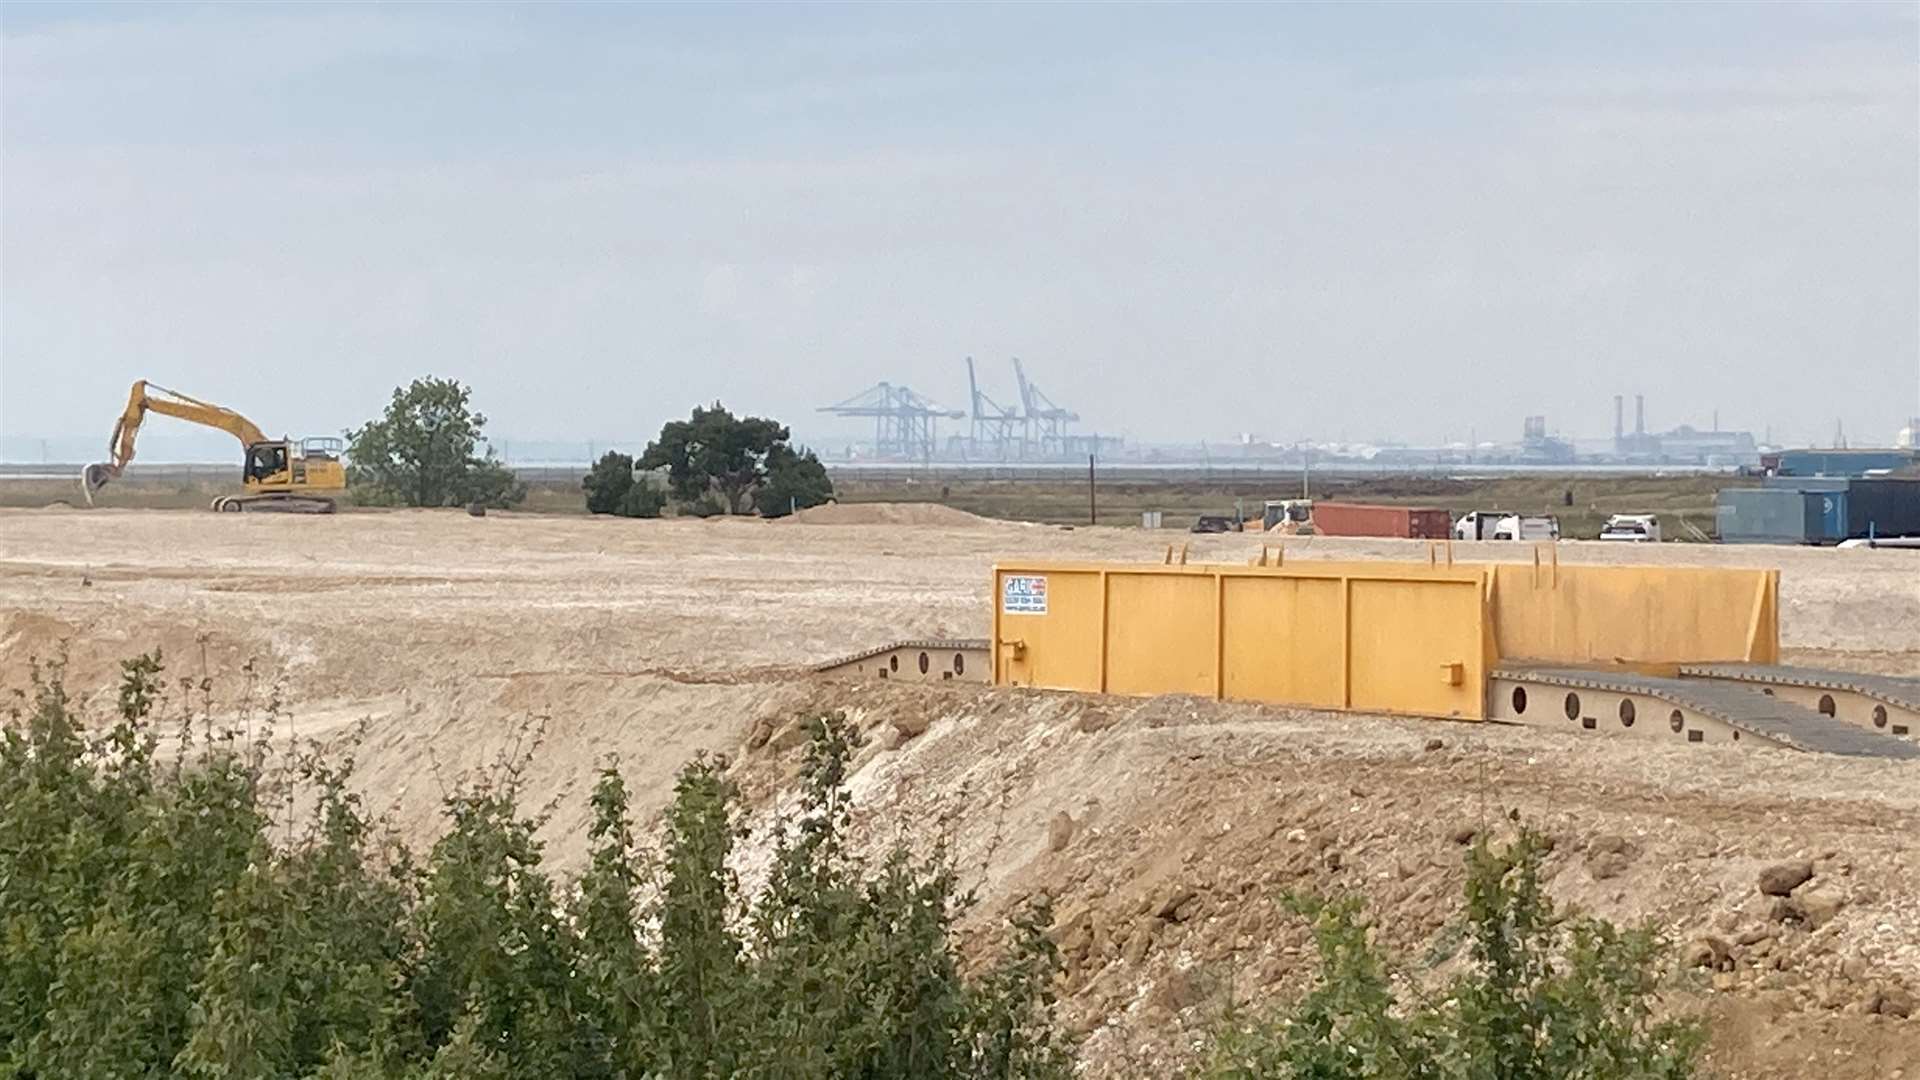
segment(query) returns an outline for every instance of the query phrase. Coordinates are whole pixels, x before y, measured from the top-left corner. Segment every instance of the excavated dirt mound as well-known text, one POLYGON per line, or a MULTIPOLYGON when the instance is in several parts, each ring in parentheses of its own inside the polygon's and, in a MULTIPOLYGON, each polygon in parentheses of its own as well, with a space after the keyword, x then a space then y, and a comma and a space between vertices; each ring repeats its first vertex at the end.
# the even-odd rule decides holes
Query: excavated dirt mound
MULTIPOLYGON (((973 687, 834 683, 806 674, 808 664, 894 638, 983 636, 989 566, 1010 558, 1159 560, 1168 536, 1121 529, 1056 530, 997 524, 936 505, 826 506, 800 516, 845 527, 783 530, 748 521, 652 521, 414 512, 303 518, 187 512, 0 513, 0 693, 26 685, 30 659, 66 655, 71 686, 107 698, 121 658, 160 646, 175 678, 212 680, 222 709, 280 686, 298 733, 341 743, 354 731, 363 792, 415 843, 436 835, 441 794, 460 777, 540 743, 523 777, 528 806, 554 805, 545 836, 560 867, 580 865, 592 772, 614 754, 643 812, 665 804, 675 770, 694 753, 725 753, 757 812, 739 867, 749 882, 765 867, 769 815, 790 796, 799 757, 796 716, 844 708, 870 736, 853 775, 862 844, 930 847, 945 836, 982 901, 964 923, 968 949, 985 954, 1002 915, 1039 889, 1053 895, 1067 967, 1066 1017, 1084 1035, 1087 1075, 1164 1076, 1227 994, 1287 995, 1304 979, 1308 936, 1274 904, 1285 889, 1354 890, 1369 896, 1385 941, 1419 973, 1458 910, 1463 835, 1510 828, 1509 810, 1552 833, 1551 887, 1560 900, 1622 922, 1652 921, 1684 949, 1707 938, 1708 966, 1674 972, 1671 1001, 1715 1016, 1714 1066, 1727 1079, 1920 1077, 1920 1020, 1897 1016, 1920 985, 1920 772, 1908 765, 1739 748, 1608 741, 1542 731, 1302 712, 1185 698, 1127 699, 973 687), (1762 869, 1784 860, 1808 860, 1815 874, 1785 910, 1757 888, 1762 869)), ((1781 566, 1784 641, 1791 659, 1900 674, 1920 673, 1920 563, 1911 552, 1563 544, 1562 561, 1781 566)), ((1289 540, 1288 558, 1425 558, 1419 543, 1289 540)), ((1246 562, 1262 537, 1178 535, 1196 561, 1246 562)), ((1456 544, 1456 557, 1526 559, 1527 548, 1456 544)))
POLYGON ((797 524, 838 525, 939 526, 953 528, 982 527, 1000 523, 965 511, 934 503, 831 503, 803 510, 780 520, 797 524))
MULTIPOLYGON (((822 690, 816 704, 845 708, 868 728, 870 745, 851 781, 870 847, 945 836, 992 914, 1042 890, 1053 897, 1067 976, 1068 1021, 1087 1038, 1083 1056, 1095 1075, 1165 1076, 1226 1001, 1298 993, 1309 970, 1310 934, 1279 902, 1288 891, 1365 893, 1384 945, 1405 960, 1403 976, 1429 979, 1459 912, 1465 845, 1476 834, 1508 837, 1514 813, 1555 841, 1544 875, 1556 900, 1628 926, 1651 922, 1685 953, 1710 940, 1715 963, 1672 974, 1675 1003, 1721 1018, 1714 1056, 1723 1076, 1800 1077, 1813 1057, 1828 1077, 1883 1077, 1920 1064, 1920 1029, 1894 1014, 1920 990, 1920 865, 1909 823, 1920 804, 1912 766, 1769 752, 1549 737, 1523 729, 1341 716, 1183 698, 1144 700, 1001 689, 860 684, 822 690), (1758 886, 1765 867, 1805 859, 1814 871, 1785 914, 1758 886)), ((770 803, 798 763, 773 720, 743 747, 748 785, 770 803)), ((983 943, 993 934, 991 916, 968 927, 983 943)))

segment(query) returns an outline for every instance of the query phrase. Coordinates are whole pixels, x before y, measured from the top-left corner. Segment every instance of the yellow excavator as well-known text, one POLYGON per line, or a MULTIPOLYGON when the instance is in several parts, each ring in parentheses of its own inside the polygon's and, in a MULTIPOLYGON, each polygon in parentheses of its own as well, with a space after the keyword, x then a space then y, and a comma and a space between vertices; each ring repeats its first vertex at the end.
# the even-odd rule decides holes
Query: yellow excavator
POLYGON ((81 476, 83 494, 91 506, 95 492, 122 473, 135 456, 135 440, 147 413, 154 412, 226 431, 236 437, 244 447, 243 495, 221 495, 212 501, 212 510, 229 512, 258 511, 331 514, 336 509, 332 494, 345 491, 344 440, 336 438, 269 439, 254 422, 236 412, 142 380, 133 383, 126 407, 112 429, 108 462, 86 465, 81 476))

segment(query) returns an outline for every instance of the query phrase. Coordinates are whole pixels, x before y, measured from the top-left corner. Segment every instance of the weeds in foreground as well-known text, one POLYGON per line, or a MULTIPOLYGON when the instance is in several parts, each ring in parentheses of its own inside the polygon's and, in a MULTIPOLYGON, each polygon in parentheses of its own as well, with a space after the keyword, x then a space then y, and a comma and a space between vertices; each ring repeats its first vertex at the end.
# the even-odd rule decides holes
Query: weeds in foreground
POLYGON ((1311 922, 1319 963, 1314 987, 1288 1009, 1250 1012, 1231 1006, 1222 1018, 1196 1075, 1214 1080, 1683 1080, 1694 1075, 1706 1032, 1697 1022, 1656 1016, 1656 972, 1662 944, 1650 931, 1621 931, 1605 921, 1564 916, 1545 895, 1538 876, 1546 842, 1525 828, 1510 847, 1497 851, 1481 838, 1469 853, 1462 934, 1467 950, 1464 967, 1438 994, 1396 993, 1387 958, 1376 948, 1358 898, 1288 898, 1290 908, 1311 922))

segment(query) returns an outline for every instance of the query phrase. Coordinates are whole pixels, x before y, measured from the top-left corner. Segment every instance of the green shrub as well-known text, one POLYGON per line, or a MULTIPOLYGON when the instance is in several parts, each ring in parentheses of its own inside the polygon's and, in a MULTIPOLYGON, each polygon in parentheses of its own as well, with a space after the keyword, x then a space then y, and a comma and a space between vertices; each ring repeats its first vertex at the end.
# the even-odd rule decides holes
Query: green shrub
POLYGON ((182 714, 182 745, 161 753, 155 714, 169 706, 157 655, 126 664, 115 717, 97 733, 83 726, 56 665, 15 702, 0 756, 0 1077, 318 1077, 365 1080, 699 1077, 1066 1077, 1071 1051, 1054 1024, 1052 986, 1058 971, 1044 906, 1020 914, 1006 959, 974 978, 964 974, 953 944, 953 921, 968 904, 943 853, 919 861, 900 849, 872 862, 846 844, 851 804, 844 782, 857 735, 838 715, 810 719, 803 799, 781 830, 771 882, 746 896, 728 865, 743 828, 738 793, 715 763, 698 759, 682 769, 654 859, 643 858, 618 770, 604 768, 592 795, 591 862, 576 882, 559 883, 543 867, 537 820, 517 811, 517 768, 446 797, 447 829, 423 859, 386 840, 351 790, 352 765, 304 750, 276 759, 259 743, 182 714))
POLYGON ((1481 841, 1470 851, 1463 930, 1469 949, 1464 968, 1440 994, 1403 1000, 1393 992, 1386 960, 1371 943, 1358 900, 1289 899, 1291 908, 1311 921, 1319 958, 1316 984, 1302 1000, 1285 1010, 1252 1015, 1230 1007, 1197 1074, 1218 1080, 1675 1080, 1693 1076, 1705 1033, 1697 1021, 1654 1018, 1655 974, 1662 944, 1649 930, 1622 931, 1603 921, 1559 914, 1541 889, 1538 873, 1545 845, 1540 835, 1524 829, 1510 848, 1497 852, 1481 841))
POLYGON ((796 451, 783 444, 778 444, 769 451, 766 458, 766 478, 753 494, 755 506, 763 517, 779 517, 828 502, 833 497, 833 488, 825 467, 811 450, 796 451))
POLYGON ((668 503, 664 492, 646 482, 636 482, 634 486, 621 498, 614 512, 622 516, 633 518, 659 518, 668 503))
POLYGON ((587 510, 593 514, 617 514, 622 501, 635 487, 632 456, 608 450, 590 469, 582 481, 587 510))
POLYGON ((667 503, 665 494, 634 474, 634 460, 631 456, 610 450, 598 460, 583 479, 582 484, 589 513, 641 518, 658 518, 667 503))

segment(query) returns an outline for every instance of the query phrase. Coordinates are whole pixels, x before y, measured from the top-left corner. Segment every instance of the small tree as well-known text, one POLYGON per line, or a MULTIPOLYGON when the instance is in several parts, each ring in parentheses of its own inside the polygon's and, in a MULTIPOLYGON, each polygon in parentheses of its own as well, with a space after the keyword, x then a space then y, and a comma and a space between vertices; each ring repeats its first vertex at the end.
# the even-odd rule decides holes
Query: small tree
POLYGON ((781 517, 794 511, 824 504, 832 498, 832 485, 824 466, 810 449, 797 451, 783 444, 772 447, 767 456, 765 482, 753 493, 756 507, 763 517, 781 517))
POLYGON ((621 503, 634 487, 633 458, 629 455, 610 450, 595 463, 582 481, 588 511, 593 514, 618 514, 621 503))
POLYGON ((495 457, 483 438, 486 417, 469 406, 471 390, 457 381, 427 377, 395 390, 382 417, 348 432, 350 479, 359 498, 378 504, 435 507, 477 503, 502 508, 525 499, 526 487, 495 457))
MULTIPOLYGON (((755 417, 738 418, 716 401, 712 408, 696 407, 687 420, 669 422, 636 462, 641 469, 666 468, 669 493, 689 512, 704 515, 708 512, 739 513, 749 497, 769 482, 776 467, 789 494, 778 501, 782 512, 803 493, 820 501, 832 493, 822 468, 815 477, 804 463, 813 456, 796 454, 789 444, 789 430, 773 420, 755 417)), ((755 505, 765 514, 769 504, 755 498, 755 505)))
POLYGON ((658 517, 665 505, 665 496, 650 484, 634 475, 634 460, 631 456, 610 450, 599 459, 582 481, 589 513, 645 518, 658 517))

